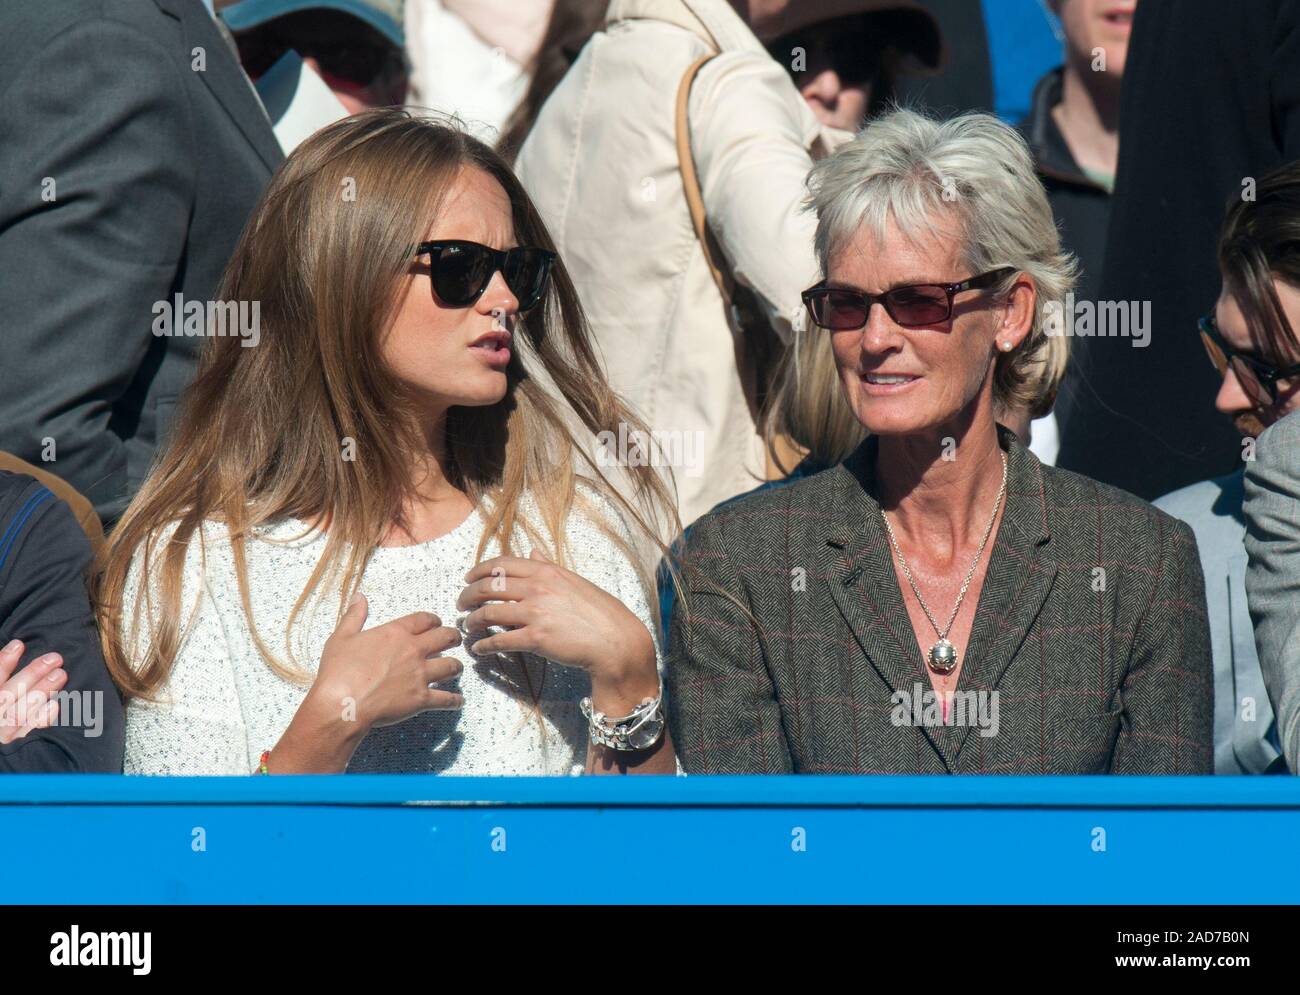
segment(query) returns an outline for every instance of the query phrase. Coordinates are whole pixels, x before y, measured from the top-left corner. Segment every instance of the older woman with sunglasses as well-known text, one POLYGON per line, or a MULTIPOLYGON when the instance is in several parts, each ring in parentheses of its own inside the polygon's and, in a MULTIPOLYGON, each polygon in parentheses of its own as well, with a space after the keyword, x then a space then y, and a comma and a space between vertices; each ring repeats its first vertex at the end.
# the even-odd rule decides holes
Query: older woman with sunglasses
POLYGON ((675 613, 668 654, 670 725, 687 772, 780 772, 1197 773, 1209 770, 1212 691, 1204 593, 1194 540, 1188 527, 1126 493, 1042 464, 993 415, 1027 405, 1050 360, 1044 310, 1070 288, 1074 276, 1027 149, 1015 131, 988 115, 968 115, 941 123, 905 110, 881 118, 814 170, 810 180, 824 280, 805 294, 810 317, 833 351, 843 395, 869 436, 846 460, 819 474, 714 511, 695 524, 685 552, 683 576, 691 607, 675 613))
POLYGON ((676 765, 663 711, 658 640, 643 550, 675 516, 667 486, 650 466, 626 467, 629 479, 609 480, 588 453, 590 434, 643 426, 605 383, 572 286, 533 205, 501 157, 461 131, 399 111, 375 111, 332 124, 300 145, 271 182, 228 267, 220 299, 261 301, 258 341, 211 337, 170 444, 114 531, 100 577, 98 599, 109 667, 127 699, 125 771, 131 773, 217 774, 363 771, 474 774, 674 772, 676 765))

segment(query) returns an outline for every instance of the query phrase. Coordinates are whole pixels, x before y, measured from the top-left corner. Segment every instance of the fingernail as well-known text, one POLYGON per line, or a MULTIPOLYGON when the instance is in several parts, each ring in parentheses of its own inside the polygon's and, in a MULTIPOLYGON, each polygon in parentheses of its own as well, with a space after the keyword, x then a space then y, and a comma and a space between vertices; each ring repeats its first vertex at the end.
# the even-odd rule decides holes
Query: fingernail
POLYGON ((356 605, 359 601, 361 596, 359 592, 353 595, 349 601, 347 606, 349 609, 356 605))
POLYGON ((4 646, 3 650, 1 652, 8 653, 13 652, 21 646, 21 640, 14 639, 4 646))
POLYGON ((38 664, 44 664, 58 661, 60 658, 58 653, 49 653, 43 655, 34 662, 38 664))

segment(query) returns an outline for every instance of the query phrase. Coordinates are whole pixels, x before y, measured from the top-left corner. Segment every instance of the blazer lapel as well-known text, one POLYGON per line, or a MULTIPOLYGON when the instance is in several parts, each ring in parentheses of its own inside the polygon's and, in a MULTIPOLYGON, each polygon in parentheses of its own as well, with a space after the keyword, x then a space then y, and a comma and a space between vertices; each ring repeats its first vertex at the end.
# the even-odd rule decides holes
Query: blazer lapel
MULTIPOLYGON (((833 490, 834 516, 822 548, 827 559, 825 571, 833 598, 869 665, 880 675, 892 692, 902 692, 913 698, 918 683, 923 690, 931 687, 893 565, 892 554, 881 521, 880 507, 874 496, 874 465, 878 438, 869 436, 847 460, 827 472, 837 474, 833 490)), ((944 729, 919 727, 950 771, 957 755, 943 736, 944 729)), ((852 694, 869 693, 863 683, 849 682, 852 694)))
MULTIPOLYGON (((983 692, 995 690, 1043 606, 1057 573, 1057 564, 1049 553, 1050 534, 1041 464, 1010 431, 998 426, 999 436, 1008 453, 1008 482, 1005 508, 983 582, 969 646, 956 690, 983 692)), ((957 756, 971 733, 971 722, 954 728, 957 756)))
POLYGON ((204 70, 194 72, 217 100, 269 170, 273 173, 284 157, 264 108, 251 83, 244 74, 236 56, 215 22, 199 0, 155 0, 159 7, 180 22, 185 41, 186 59, 192 58, 196 47, 204 50, 204 70))
MULTIPOLYGON (((870 436, 846 461, 828 472, 837 474, 833 491, 836 512, 825 540, 826 570, 833 598, 863 654, 892 691, 913 695, 917 684, 926 692, 932 688, 903 598, 874 491, 874 469, 877 440, 870 436)), ((1008 453, 1008 483, 1006 503, 980 593, 977 614, 956 691, 994 690, 1043 606, 1058 569, 1045 548, 1050 538, 1041 466, 1010 431, 998 425, 999 439, 1008 453)), ((961 726, 919 727, 950 771, 954 770, 972 726, 968 723, 961 726)))

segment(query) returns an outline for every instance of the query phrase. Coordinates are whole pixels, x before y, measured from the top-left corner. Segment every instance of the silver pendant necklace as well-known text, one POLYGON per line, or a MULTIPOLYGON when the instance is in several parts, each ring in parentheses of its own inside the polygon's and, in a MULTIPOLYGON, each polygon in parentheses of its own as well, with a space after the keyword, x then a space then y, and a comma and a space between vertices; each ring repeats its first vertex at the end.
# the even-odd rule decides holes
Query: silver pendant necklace
POLYGON ((1006 490, 1007 480, 1007 455, 1002 452, 1002 480, 993 511, 974 559, 966 574, 946 625, 941 630, 914 580, 883 507, 881 512, 888 536, 907 580, 916 598, 939 638, 929 651, 927 663, 931 671, 941 675, 951 674, 957 667, 959 660, 956 648, 946 637, 957 615, 972 578, 989 538, 1006 490))

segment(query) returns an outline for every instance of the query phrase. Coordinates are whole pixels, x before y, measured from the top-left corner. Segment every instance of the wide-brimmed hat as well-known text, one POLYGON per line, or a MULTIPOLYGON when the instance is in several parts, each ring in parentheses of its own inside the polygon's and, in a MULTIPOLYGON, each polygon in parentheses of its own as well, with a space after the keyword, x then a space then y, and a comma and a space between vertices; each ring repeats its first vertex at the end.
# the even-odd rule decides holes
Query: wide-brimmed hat
POLYGON ((943 41, 938 23, 931 13, 914 0, 793 0, 777 13, 757 16, 750 21, 750 28, 761 41, 768 42, 811 25, 844 17, 895 12, 912 23, 916 45, 911 49, 919 60, 930 68, 938 68, 943 58, 943 41))
POLYGON ((352 15, 378 31, 399 48, 404 48, 405 42, 403 24, 404 0, 242 0, 223 9, 220 15, 231 31, 237 33, 249 30, 285 15, 316 9, 328 9, 352 15))

